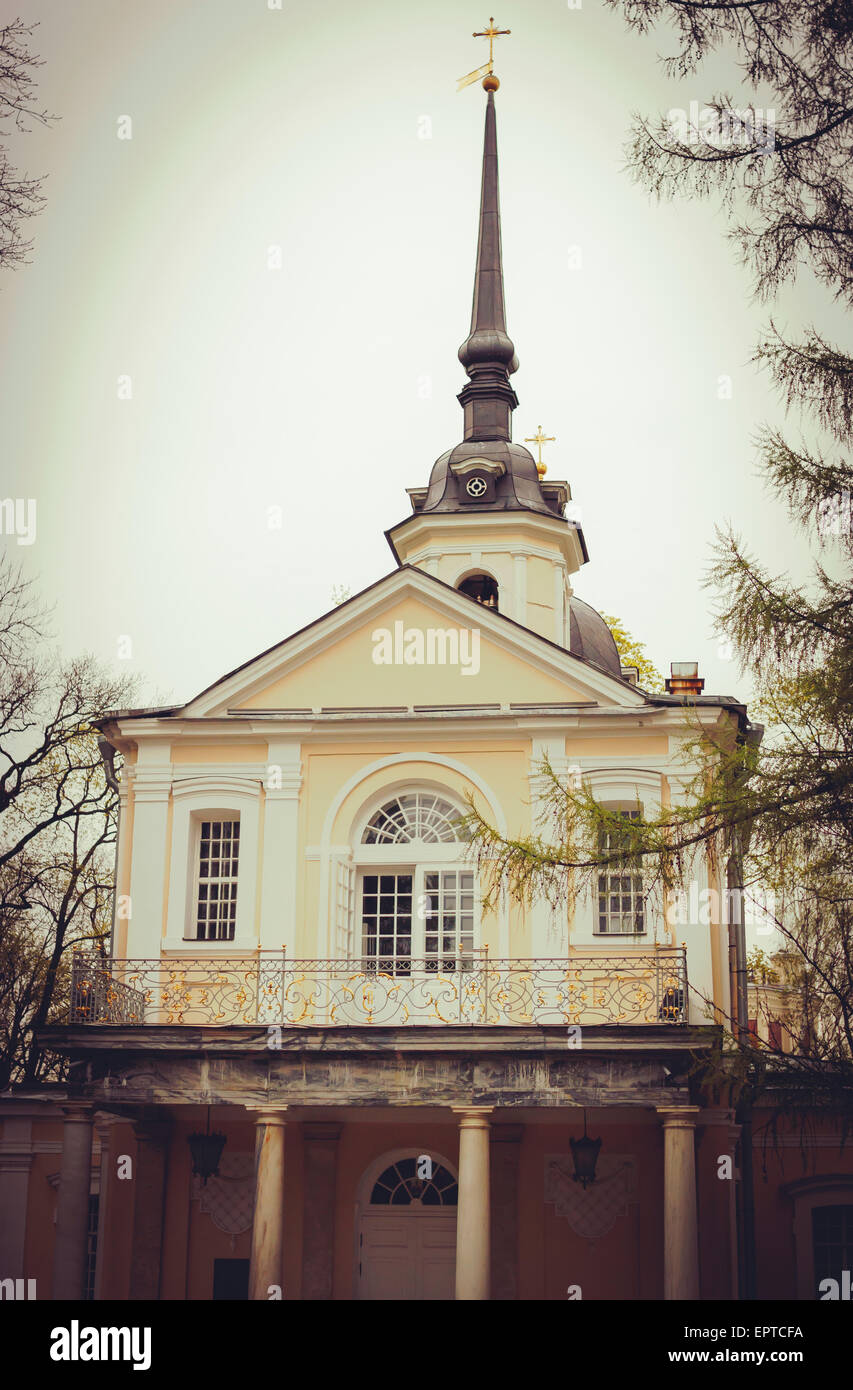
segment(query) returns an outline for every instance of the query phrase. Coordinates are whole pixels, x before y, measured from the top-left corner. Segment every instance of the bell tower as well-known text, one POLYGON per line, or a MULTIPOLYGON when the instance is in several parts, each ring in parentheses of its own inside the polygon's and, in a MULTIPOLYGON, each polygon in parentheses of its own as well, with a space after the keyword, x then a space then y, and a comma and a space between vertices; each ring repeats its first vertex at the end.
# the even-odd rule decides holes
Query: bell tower
POLYGON ((490 64, 482 85, 487 94, 478 236, 470 332, 457 353, 469 379, 457 397, 463 409, 463 440, 436 460, 427 487, 407 489, 413 514, 385 533, 397 561, 418 566, 478 601, 564 647, 571 648, 571 577, 589 558, 581 526, 565 516, 571 493, 567 482, 545 482, 545 469, 522 444, 512 443, 512 414, 519 402, 510 380, 520 364, 506 326, 502 260, 495 97, 500 84, 490 64))

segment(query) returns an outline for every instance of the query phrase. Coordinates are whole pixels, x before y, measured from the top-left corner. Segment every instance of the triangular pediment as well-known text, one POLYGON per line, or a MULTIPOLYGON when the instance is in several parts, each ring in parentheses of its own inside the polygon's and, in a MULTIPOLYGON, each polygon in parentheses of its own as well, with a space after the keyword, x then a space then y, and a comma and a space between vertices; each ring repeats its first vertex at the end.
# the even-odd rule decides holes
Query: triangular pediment
POLYGON ((181 711, 186 717, 220 716, 232 711, 408 710, 417 707, 588 704, 634 707, 645 703, 641 694, 516 623, 477 604, 439 580, 406 565, 205 690, 181 711))

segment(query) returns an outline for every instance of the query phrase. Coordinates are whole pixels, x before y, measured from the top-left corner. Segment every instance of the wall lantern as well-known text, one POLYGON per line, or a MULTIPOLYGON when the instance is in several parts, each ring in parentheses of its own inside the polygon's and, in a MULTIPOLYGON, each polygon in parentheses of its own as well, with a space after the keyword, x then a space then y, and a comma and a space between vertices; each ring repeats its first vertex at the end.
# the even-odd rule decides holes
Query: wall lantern
POLYGON ((209 1177, 218 1175, 218 1165, 226 1142, 226 1135, 216 1132, 210 1133, 210 1106, 207 1106, 207 1123, 206 1134, 192 1133, 187 1137, 192 1156, 193 1174, 201 1177, 204 1186, 207 1182, 209 1177))
POLYGON ((577 1140, 570 1138, 570 1143, 575 1170, 573 1180, 581 1183, 585 1191, 587 1184, 595 1182, 595 1171, 598 1157, 602 1142, 601 1138, 592 1139, 587 1136, 586 1113, 584 1109, 584 1134, 582 1138, 577 1140))

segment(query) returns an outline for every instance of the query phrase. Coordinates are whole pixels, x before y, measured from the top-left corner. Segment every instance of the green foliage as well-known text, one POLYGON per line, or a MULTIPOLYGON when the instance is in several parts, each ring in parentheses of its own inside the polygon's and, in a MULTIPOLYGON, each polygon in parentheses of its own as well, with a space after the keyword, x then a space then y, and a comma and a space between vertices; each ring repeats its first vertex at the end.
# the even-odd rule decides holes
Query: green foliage
POLYGON ((747 958, 747 967, 751 977, 758 983, 772 985, 779 983, 779 972, 773 965, 770 957, 760 948, 756 947, 749 952, 747 958))
POLYGON ((664 680, 660 673, 646 655, 645 645, 633 638, 618 618, 611 615, 601 614, 612 634, 623 666, 638 667, 640 687, 651 692, 662 692, 664 688, 664 680))

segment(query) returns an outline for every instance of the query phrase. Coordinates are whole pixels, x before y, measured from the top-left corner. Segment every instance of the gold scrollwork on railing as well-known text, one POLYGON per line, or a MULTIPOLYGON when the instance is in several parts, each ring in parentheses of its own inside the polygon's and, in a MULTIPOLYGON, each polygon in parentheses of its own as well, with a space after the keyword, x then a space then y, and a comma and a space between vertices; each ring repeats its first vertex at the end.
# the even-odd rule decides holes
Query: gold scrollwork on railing
POLYGON ((451 1025, 579 1025, 683 1024, 687 997, 686 954, 683 949, 660 949, 632 954, 573 956, 571 960, 497 959, 469 955, 459 960, 340 961, 315 959, 289 960, 282 953, 262 952, 249 963, 244 958, 208 960, 201 956, 175 964, 167 959, 107 961, 97 955, 76 952, 72 966, 71 1021, 121 1025, 156 1024, 244 1024, 317 1027, 414 1025, 420 1023, 451 1025))

